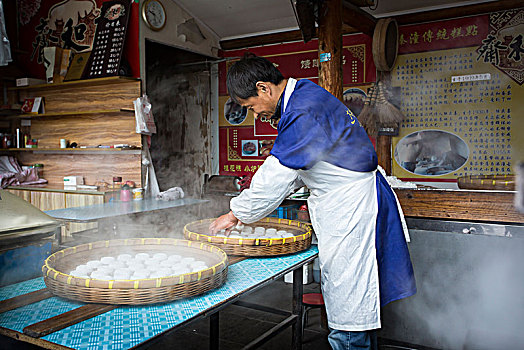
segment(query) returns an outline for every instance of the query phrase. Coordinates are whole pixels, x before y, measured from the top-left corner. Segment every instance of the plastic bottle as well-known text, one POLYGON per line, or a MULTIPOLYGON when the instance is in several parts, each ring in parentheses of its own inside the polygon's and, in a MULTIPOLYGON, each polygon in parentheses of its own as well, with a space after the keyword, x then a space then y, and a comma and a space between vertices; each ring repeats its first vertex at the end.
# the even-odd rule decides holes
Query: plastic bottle
POLYGON ((122 181, 122 177, 116 176, 111 180, 113 180, 113 184, 112 189, 113 190, 112 199, 114 201, 120 200, 120 193, 119 188, 122 181))

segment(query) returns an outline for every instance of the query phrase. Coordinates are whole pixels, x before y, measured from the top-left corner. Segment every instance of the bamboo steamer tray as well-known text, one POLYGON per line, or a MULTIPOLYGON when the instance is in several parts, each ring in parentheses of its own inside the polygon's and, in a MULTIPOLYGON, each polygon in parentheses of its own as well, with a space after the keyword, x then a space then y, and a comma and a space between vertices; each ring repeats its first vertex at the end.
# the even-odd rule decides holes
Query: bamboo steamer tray
POLYGON ((187 239, 200 242, 205 242, 213 244, 223 250, 228 254, 243 256, 271 256, 289 254, 308 249, 311 245, 312 234, 310 225, 302 222, 285 219, 273 218, 268 217, 254 223, 247 225, 253 227, 275 228, 278 230, 285 230, 293 234, 293 237, 283 238, 246 238, 237 238, 221 237, 210 235, 209 230, 209 225, 215 220, 214 218, 201 220, 187 224, 184 228, 184 234, 187 239))
POLYGON ((80 245, 59 251, 51 255, 46 259, 42 268, 46 286, 55 295, 70 299, 91 303, 139 305, 166 302, 201 294, 222 285, 226 281, 228 266, 228 259, 226 253, 213 245, 180 239, 164 238, 136 238, 116 240, 102 241, 80 245), (77 266, 90 260, 99 259, 104 256, 116 256, 123 253, 134 254, 141 252, 175 254, 194 257, 199 260, 204 260, 209 268, 194 272, 160 278, 152 278, 136 280, 103 280, 77 277, 67 274, 77 266))
POLYGON ((471 175, 469 176, 463 176, 458 178, 458 188, 463 189, 494 190, 515 191, 515 175, 471 175))

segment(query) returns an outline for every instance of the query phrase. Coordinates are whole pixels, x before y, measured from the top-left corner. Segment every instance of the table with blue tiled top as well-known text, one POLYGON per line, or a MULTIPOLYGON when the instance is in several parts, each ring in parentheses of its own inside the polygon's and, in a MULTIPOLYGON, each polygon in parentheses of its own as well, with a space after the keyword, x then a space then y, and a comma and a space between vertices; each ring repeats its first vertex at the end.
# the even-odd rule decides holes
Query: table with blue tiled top
MULTIPOLYGON (((35 339, 21 334, 26 327, 85 305, 84 303, 71 301, 60 297, 53 297, 9 311, 0 314, 0 334, 35 343, 43 347, 56 348, 65 347, 77 349, 127 349, 138 345, 142 345, 161 333, 165 332, 199 317, 211 315, 226 305, 235 301, 243 294, 253 291, 280 277, 287 272, 294 271, 294 293, 299 290, 299 307, 301 300, 302 289, 301 278, 303 265, 313 260, 318 254, 317 246, 313 246, 308 250, 285 256, 261 258, 249 258, 230 265, 226 282, 218 288, 198 296, 161 304, 138 306, 122 306, 42 337, 39 343, 30 340, 35 339)), ((42 277, 0 288, 0 301, 46 288, 42 277)), ((294 335, 295 348, 300 348, 301 334, 294 335)), ((300 321, 300 315, 293 320, 300 321)))

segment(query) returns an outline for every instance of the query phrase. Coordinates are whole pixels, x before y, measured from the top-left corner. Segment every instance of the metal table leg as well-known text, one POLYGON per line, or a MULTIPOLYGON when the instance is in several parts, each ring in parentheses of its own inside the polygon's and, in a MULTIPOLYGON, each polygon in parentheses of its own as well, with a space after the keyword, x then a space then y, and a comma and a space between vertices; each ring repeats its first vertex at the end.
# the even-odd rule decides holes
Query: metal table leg
POLYGON ((210 315, 210 328, 209 349, 212 350, 218 350, 219 348, 219 312, 217 312, 210 315))
POLYGON ((302 350, 302 316, 303 310, 302 306, 303 286, 303 270, 302 266, 301 266, 293 271, 293 304, 292 302, 293 309, 292 311, 294 315, 297 315, 296 321, 293 325, 292 330, 292 350, 302 350))

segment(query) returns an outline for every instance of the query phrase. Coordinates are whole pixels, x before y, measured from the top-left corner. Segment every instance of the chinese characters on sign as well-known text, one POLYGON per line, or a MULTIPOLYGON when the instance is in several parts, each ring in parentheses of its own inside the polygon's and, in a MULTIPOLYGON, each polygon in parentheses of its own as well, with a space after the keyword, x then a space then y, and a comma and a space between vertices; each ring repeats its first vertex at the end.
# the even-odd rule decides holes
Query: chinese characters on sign
POLYGON ((429 29, 421 33, 416 31, 405 33, 400 34, 399 41, 400 46, 408 44, 415 45, 423 42, 430 43, 434 41, 443 40, 449 40, 460 39, 461 37, 474 36, 478 36, 478 29, 477 25, 470 25, 465 27, 453 27, 449 35, 446 28, 440 28, 435 32, 429 29))
POLYGON ((95 78, 118 75, 122 53, 124 48, 125 35, 129 14, 129 2, 122 0, 116 0, 103 3, 101 11, 101 15, 97 20, 97 27, 92 52, 83 74, 83 78, 95 78))
MULTIPOLYGON (((37 64, 43 64, 44 60, 43 51, 44 47, 50 47, 54 46, 66 49, 71 49, 75 52, 79 52, 91 49, 96 25, 94 20, 100 15, 100 11, 95 2, 84 1, 82 2, 72 2, 62 1, 49 8, 46 17, 40 17, 37 23, 30 32, 37 34, 33 37, 30 59, 32 61, 36 60, 37 64)), ((33 3, 31 8, 23 8, 27 5, 23 1, 20 5, 25 13, 21 13, 20 23, 26 26, 30 21, 32 16, 27 16, 28 12, 34 11, 39 5, 33 3)))
POLYGON ((468 75, 452 76, 451 81, 453 83, 457 83, 471 81, 490 80, 491 78, 491 74, 489 73, 486 73, 482 74, 472 74, 468 75))
POLYGON ((488 34, 488 28, 486 25, 488 18, 487 14, 482 16, 470 17, 422 24, 402 26, 399 29, 399 54, 433 51, 437 50, 478 46, 483 38, 488 34))
MULTIPOLYGON (((220 111, 224 110, 224 116, 220 115, 219 134, 219 155, 220 175, 244 175, 255 172, 269 154, 277 135, 277 121, 262 117, 255 120, 251 112, 237 122, 231 118, 232 113, 227 111, 227 103, 225 81, 228 66, 234 63, 237 57, 241 57, 245 54, 245 50, 226 51, 225 57, 235 57, 235 59, 223 64, 224 69, 220 71, 219 91, 221 104, 220 111)), ((318 71, 321 60, 318 50, 318 42, 314 40, 306 44, 302 43, 292 43, 253 48, 248 51, 268 59, 280 70, 285 77, 292 77, 296 79, 308 79, 316 83, 318 82, 318 71)), ((344 86, 359 87, 376 79, 376 71, 372 62, 371 39, 367 35, 354 35, 344 36, 342 54, 343 80, 344 86)))
POLYGON ((222 171, 232 173, 237 173, 245 175, 247 173, 255 173, 261 165, 247 165, 243 166, 238 164, 224 164, 222 170, 222 171))
POLYGON ((477 50, 478 55, 476 60, 491 64, 509 76, 521 86, 524 82, 524 56, 523 33, 517 31, 524 26, 524 9, 501 12, 490 14, 490 32, 485 37, 477 50))
MULTIPOLYGON (((402 108, 406 118, 401 124, 402 133, 406 135, 419 130, 441 130, 451 132, 466 142, 469 149, 469 157, 464 166, 451 174, 456 176, 494 173, 498 174, 511 173, 512 162, 511 153, 512 122, 511 111, 510 105, 513 97, 511 85, 507 84, 499 73, 490 74, 491 80, 465 80, 458 84, 450 82, 449 74, 471 70, 476 58, 473 50, 449 50, 427 54, 407 55, 401 58, 394 73, 397 84, 401 86, 402 108)), ((478 78, 485 77, 485 74, 477 74, 478 78)))

